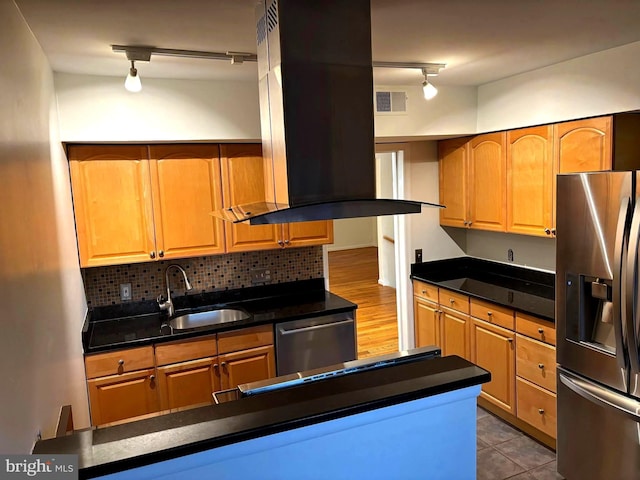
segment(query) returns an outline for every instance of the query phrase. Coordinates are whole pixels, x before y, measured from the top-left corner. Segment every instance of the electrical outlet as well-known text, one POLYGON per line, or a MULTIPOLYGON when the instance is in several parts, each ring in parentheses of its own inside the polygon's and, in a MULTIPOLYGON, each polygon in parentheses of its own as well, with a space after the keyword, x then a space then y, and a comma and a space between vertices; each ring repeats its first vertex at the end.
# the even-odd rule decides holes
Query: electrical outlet
POLYGON ((508 249, 507 256, 508 261, 514 261, 514 253, 512 249, 508 249))
POLYGON ((120 295, 121 301, 130 301, 132 298, 132 294, 131 283, 127 283, 125 284, 121 284, 119 285, 120 289, 120 295))
POLYGON ((253 285, 271 283, 271 273, 270 269, 264 268, 255 268, 251 270, 252 283, 253 285))
POLYGON ((421 263, 422 261, 422 249, 416 249, 415 252, 415 263, 421 263))

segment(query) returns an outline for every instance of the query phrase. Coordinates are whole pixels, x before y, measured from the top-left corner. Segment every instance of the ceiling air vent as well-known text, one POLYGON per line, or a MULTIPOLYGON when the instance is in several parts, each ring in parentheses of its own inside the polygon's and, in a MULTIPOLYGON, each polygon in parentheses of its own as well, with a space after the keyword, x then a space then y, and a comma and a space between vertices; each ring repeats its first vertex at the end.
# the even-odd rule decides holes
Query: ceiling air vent
POLYGON ((405 91, 376 91, 375 100, 376 114, 407 114, 407 96, 405 91))

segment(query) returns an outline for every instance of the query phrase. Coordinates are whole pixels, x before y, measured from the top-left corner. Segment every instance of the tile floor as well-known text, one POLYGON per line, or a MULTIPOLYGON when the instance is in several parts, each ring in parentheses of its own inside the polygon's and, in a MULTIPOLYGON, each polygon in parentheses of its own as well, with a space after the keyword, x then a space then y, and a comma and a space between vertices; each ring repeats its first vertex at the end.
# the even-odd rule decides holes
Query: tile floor
POLYGON ((555 452, 532 439, 494 415, 478 407, 477 420, 477 480, 554 480, 564 478, 556 473, 556 461, 555 452))

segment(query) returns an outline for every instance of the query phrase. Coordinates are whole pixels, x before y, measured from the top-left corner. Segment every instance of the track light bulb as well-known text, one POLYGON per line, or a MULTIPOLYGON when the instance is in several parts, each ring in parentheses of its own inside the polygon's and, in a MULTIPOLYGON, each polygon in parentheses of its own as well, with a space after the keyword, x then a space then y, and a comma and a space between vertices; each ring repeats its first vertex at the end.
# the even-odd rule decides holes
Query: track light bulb
POLYGON ((423 87, 423 94, 425 99, 428 100, 432 99, 436 96, 438 92, 437 88, 430 83, 426 77, 422 85, 423 87))
POLYGON ((142 88, 141 81, 136 68, 135 69, 134 61, 131 61, 131 67, 125 81, 125 89, 131 92, 140 92, 142 88))

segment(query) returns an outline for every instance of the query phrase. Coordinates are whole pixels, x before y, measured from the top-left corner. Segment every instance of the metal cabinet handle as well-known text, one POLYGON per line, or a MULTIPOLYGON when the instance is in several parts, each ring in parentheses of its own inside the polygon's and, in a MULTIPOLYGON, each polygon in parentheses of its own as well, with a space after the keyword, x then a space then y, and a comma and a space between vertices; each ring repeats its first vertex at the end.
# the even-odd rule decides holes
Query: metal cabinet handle
POLYGON ((149 378, 149 380, 153 382, 155 379, 155 375, 150 375, 149 378))
POLYGON ((490 318, 493 314, 491 311, 488 311, 487 314, 490 318))
POLYGON ((473 222, 471 221, 469 221, 468 224, 468 226, 471 226, 473 222))
POLYGON ((511 342, 512 344, 513 340, 512 338, 508 338, 507 340, 510 344, 511 342))
POLYGON ((151 251, 153 252, 150 252, 150 258, 153 259, 154 259, 156 255, 155 251, 151 251))
POLYGON ((552 228, 551 230, 551 234, 554 236, 556 236, 556 228, 552 228))
POLYGON ((217 370, 219 366, 216 362, 213 366, 214 369, 217 370))
POLYGON ((288 240, 286 240, 283 242, 287 245, 290 244, 290 240, 286 239, 288 240))
POLYGON ((422 290, 421 292, 423 295, 426 294, 426 290, 422 290))
POLYGON ((545 413, 544 409, 540 408, 539 410, 538 408, 538 413, 542 415, 543 414, 545 413))
POLYGON ((160 258, 164 257, 164 251, 162 250, 161 249, 158 253, 159 257, 162 257, 160 258))
POLYGON ((548 228, 544 228, 544 230, 545 234, 549 235, 551 234, 551 230, 548 228))
POLYGON ((223 362, 225 361, 221 362, 221 366, 224 368, 225 366, 226 368, 227 362, 223 362))
POLYGON ((124 366, 125 361, 123 360, 125 359, 119 359, 118 361, 118 365, 120 366, 124 366))
POLYGON ((538 332, 539 334, 543 334, 544 332, 543 328, 538 328, 538 332))
POLYGON ((278 242, 278 246, 279 244, 282 248, 284 246, 284 242, 282 240, 278 240, 277 244, 278 242))
POLYGON ((544 369, 544 364, 540 363, 538 365, 539 370, 540 369, 544 369))
POLYGON ((453 298, 450 298, 449 300, 452 305, 455 301, 453 298))

